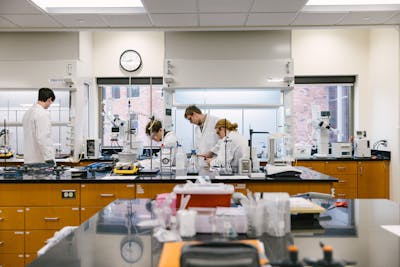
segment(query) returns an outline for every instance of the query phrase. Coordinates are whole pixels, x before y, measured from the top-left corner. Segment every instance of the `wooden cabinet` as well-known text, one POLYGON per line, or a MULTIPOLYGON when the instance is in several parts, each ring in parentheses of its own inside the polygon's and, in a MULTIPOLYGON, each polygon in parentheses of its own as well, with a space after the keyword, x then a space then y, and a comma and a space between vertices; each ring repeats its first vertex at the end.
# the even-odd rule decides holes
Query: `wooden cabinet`
POLYGON ((379 161, 373 161, 369 160, 359 161, 320 161, 297 161, 295 166, 300 166, 309 167, 315 170, 339 179, 338 183, 334 183, 335 193, 335 198, 389 198, 389 160, 379 161))
POLYGON ((108 183, 104 184, 81 184, 81 213, 80 223, 84 222, 92 216, 97 212, 116 199, 121 199, 126 198, 130 199, 136 197, 136 193, 135 191, 136 185, 132 183, 127 184, 125 183, 108 183))
POLYGON ((135 184, 106 183, 108 184, 81 184, 81 207, 94 207, 99 206, 103 207, 107 205, 116 199, 121 198, 135 198, 135 184))
POLYGON ((40 183, 38 184, 24 184, 23 189, 25 193, 23 198, 24 200, 24 206, 80 206, 80 184, 72 184, 68 183, 62 184, 46 184, 40 183))
POLYGON ((38 250, 44 246, 46 241, 53 236, 56 231, 54 230, 28 230, 30 231, 25 231, 25 253, 28 253, 32 255, 36 255, 38 250))
POLYGON ((80 223, 80 210, 79 206, 77 207, 31 207, 25 208, 25 229, 51 229, 58 230, 66 226, 78 226, 80 223))
POLYGON ((358 164, 358 198, 389 198, 389 161, 359 161, 358 164))
POLYGON ((247 188, 253 192, 288 192, 289 195, 293 195, 302 193, 311 192, 318 192, 330 194, 331 192, 332 184, 324 182, 325 183, 312 182, 308 182, 302 181, 301 183, 291 182, 277 182, 263 183, 264 182, 257 183, 247 183, 247 188))
POLYGON ((323 161, 296 161, 295 164, 295 166, 303 166, 318 172, 325 173, 326 173, 325 168, 325 162, 323 161))
POLYGON ((0 193, 1 191, 0 198, 0 206, 22 206, 24 205, 24 201, 23 197, 24 191, 22 187, 24 185, 20 184, 0 184, 0 193))
POLYGON ((4 230, 0 231, 0 253, 24 253, 24 231, 13 231, 4 230))
POLYGON ((24 208, 22 207, 0 207, 0 230, 24 230, 25 225, 24 224, 24 208))
POLYGON ((137 186, 136 191, 136 197, 139 198, 152 198, 152 199, 156 198, 157 194, 172 192, 174 187, 177 184, 173 183, 153 183, 139 184, 139 183, 135 186, 137 186))
POLYGON ((25 265, 25 255, 22 253, 18 253, 6 254, 0 253, 0 266, 3 267, 24 267, 25 265))
POLYGON ((327 161, 325 164, 326 175, 327 174, 340 180, 334 184, 335 192, 335 198, 357 198, 357 162, 351 161, 327 161))

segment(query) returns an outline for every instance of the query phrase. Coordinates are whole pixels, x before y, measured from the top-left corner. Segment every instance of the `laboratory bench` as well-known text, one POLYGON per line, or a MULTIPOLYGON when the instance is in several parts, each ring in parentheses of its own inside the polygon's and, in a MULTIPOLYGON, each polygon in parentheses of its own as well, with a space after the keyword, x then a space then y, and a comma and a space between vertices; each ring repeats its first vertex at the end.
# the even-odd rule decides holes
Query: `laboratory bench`
MULTIPOLYGON (((55 175, 45 176, 41 175, 35 176, 27 175, 17 178, 0 178, 0 265, 4 267, 17 259, 26 264, 36 257, 36 251, 43 246, 45 241, 64 226, 71 225, 76 226, 81 224, 94 214, 113 201, 122 198, 155 198, 157 194, 171 192, 176 184, 186 183, 186 180, 177 180, 175 175, 150 175, 127 178, 123 176, 104 177, 99 172, 93 180, 89 173, 89 179, 68 179, 61 175, 58 181, 55 175)), ((320 192, 330 194, 337 180, 336 178, 304 168, 301 178, 252 179, 234 180, 227 179, 214 181, 232 184, 236 191, 246 193, 247 189, 256 192, 287 192, 291 194, 296 194, 308 192, 320 192)), ((13 267, 23 266, 14 264, 13 267)))
MULTIPOLYGON (((294 244, 299 248, 299 259, 309 258, 318 259, 322 258, 321 242, 333 248, 333 259, 338 260, 344 260, 356 262, 356 266, 369 267, 383 266, 388 267, 400 267, 400 237, 384 229, 381 225, 400 225, 400 209, 399 204, 388 200, 366 199, 348 200, 349 205, 345 207, 328 208, 320 217, 319 225, 310 229, 294 230, 281 237, 273 237, 266 234, 256 237, 247 237, 244 233, 235 238, 228 239, 221 234, 198 234, 193 238, 184 240, 211 241, 230 241, 240 239, 257 239, 263 244, 267 258, 273 262, 288 259, 287 246, 294 244)), ((152 236, 154 229, 140 226, 139 222, 152 218, 151 207, 148 199, 132 199, 130 200, 116 200, 84 222, 80 226, 41 256, 31 262, 30 267, 107 267, 111 266, 120 267, 136 266, 145 267, 158 267, 164 245, 152 236)), ((297 222, 293 221, 291 229, 295 228, 297 222)), ((11 266, 23 266, 15 264, 11 266)))

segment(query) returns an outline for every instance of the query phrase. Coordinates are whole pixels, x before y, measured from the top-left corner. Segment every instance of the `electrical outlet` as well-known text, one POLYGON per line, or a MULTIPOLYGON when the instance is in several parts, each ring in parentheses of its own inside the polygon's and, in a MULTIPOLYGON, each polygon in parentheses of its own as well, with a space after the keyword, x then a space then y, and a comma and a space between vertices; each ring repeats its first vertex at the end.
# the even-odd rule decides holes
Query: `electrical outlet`
POLYGON ((61 194, 62 199, 75 199, 76 197, 76 190, 63 190, 62 189, 61 194))

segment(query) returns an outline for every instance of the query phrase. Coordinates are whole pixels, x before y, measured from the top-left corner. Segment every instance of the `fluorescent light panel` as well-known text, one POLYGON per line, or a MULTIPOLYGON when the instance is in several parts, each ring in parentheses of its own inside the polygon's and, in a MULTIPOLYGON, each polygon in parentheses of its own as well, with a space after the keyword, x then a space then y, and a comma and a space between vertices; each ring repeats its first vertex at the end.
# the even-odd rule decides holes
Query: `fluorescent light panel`
POLYGON ((308 5, 330 5, 334 6, 343 5, 395 5, 400 4, 400 0, 310 0, 305 4, 308 5))
POLYGON ((138 0, 77 0, 32 0, 33 3, 48 13, 103 13, 107 14, 112 13, 144 13, 145 11, 142 2, 138 0))

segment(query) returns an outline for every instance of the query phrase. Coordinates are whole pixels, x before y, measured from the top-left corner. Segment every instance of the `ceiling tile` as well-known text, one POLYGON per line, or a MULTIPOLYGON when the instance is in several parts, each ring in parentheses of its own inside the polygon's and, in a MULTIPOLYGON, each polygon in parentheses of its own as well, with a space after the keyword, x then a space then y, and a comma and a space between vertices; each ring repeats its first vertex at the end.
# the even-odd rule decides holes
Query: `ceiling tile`
POLYGON ((224 13, 220 13, 218 14, 199 14, 200 22, 200 26, 243 26, 245 22, 247 15, 247 14, 242 13, 228 14, 224 13))
POLYGON ((296 12, 302 9, 304 5, 309 1, 307 0, 255 0, 254 4, 251 10, 251 12, 296 12))
POLYGON ((304 13, 299 13, 299 14, 296 18, 292 24, 293 25, 334 25, 341 21, 343 17, 347 15, 347 13, 311 13, 308 12, 304 13))
POLYGON ((251 13, 248 18, 246 26, 262 26, 275 25, 273 26, 280 25, 290 25, 290 24, 294 19, 297 13, 251 13))
POLYGON ((392 16, 389 20, 385 21, 385 24, 400 24, 400 13, 395 14, 397 15, 392 16))
POLYGON ((187 27, 198 26, 197 19, 197 14, 151 14, 150 16, 152 21, 154 25, 162 27, 187 27))
POLYGON ((338 24, 341 25, 351 25, 370 24, 381 24, 383 23, 392 17, 396 12, 351 12, 346 15, 338 24))
POLYGON ((4 18, 0 17, 0 27, 8 28, 13 27, 17 27, 17 26, 11 23, 11 22, 4 18))
POLYGON ((62 26, 48 16, 44 14, 42 15, 2 15, 9 20, 13 23, 19 26, 24 27, 30 28, 41 27, 45 28, 48 27, 58 27, 62 26))
POLYGON ((142 2, 144 6, 148 13, 196 13, 197 11, 196 1, 194 0, 142 0, 142 2))
POLYGON ((147 14, 132 14, 130 15, 103 15, 101 16, 108 26, 113 27, 151 27, 152 25, 150 20, 147 14))
POLYGON ((101 18, 100 16, 93 14, 63 14, 61 15, 52 15, 53 18, 57 21, 64 26, 69 27, 106 27, 107 25, 101 18))
POLYGON ((30 3, 30 1, 24 0, 0 0, 0 14, 39 14, 43 13, 39 7, 38 9, 35 5, 30 3))
POLYGON ((229 13, 234 12, 241 13, 247 13, 250 9, 251 5, 253 1, 251 0, 198 0, 199 12, 202 13, 229 13))

